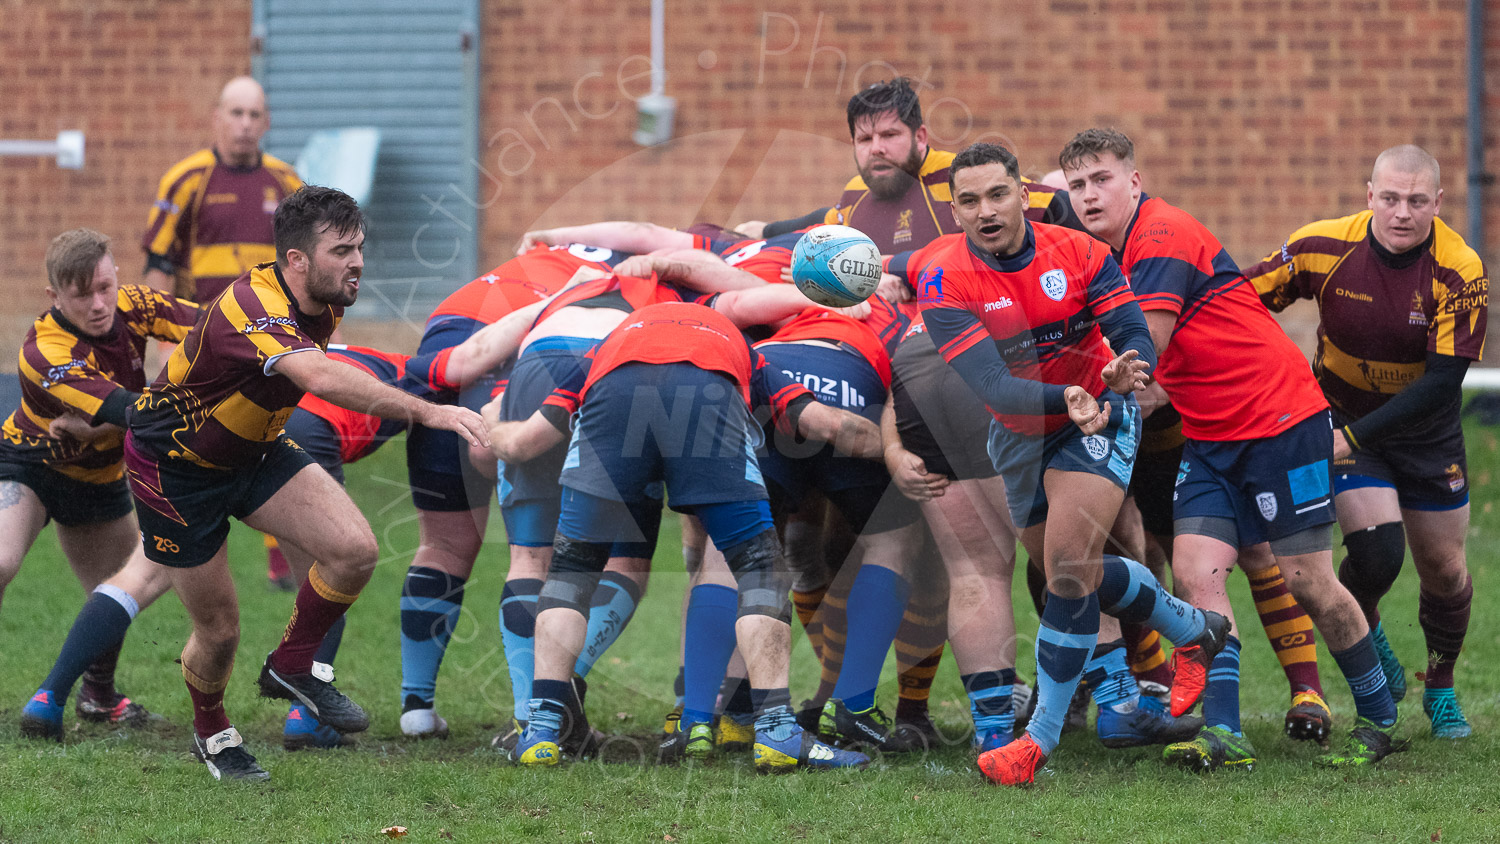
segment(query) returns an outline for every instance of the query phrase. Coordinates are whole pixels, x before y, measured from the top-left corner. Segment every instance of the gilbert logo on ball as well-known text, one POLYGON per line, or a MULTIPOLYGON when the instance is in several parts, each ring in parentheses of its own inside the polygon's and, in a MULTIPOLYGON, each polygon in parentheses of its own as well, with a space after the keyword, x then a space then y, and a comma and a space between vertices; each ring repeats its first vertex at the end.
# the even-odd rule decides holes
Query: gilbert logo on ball
POLYGON ((881 277, 881 255, 872 240, 856 229, 840 225, 822 225, 811 229, 803 235, 794 248, 792 262, 792 273, 795 284, 812 301, 829 307, 848 307, 864 301, 875 291, 881 277))

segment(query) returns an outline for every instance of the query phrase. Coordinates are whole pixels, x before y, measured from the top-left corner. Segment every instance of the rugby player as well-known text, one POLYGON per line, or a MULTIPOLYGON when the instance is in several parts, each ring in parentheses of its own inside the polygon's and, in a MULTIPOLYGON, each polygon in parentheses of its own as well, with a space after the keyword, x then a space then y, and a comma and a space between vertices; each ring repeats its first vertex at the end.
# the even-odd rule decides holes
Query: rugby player
POLYGON ((979 755, 980 768, 990 780, 1007 785, 1029 784, 1057 743, 1068 704, 1079 681, 1094 661, 1100 609, 1125 621, 1147 623, 1168 638, 1212 655, 1222 648, 1229 621, 1172 599, 1140 563, 1102 555, 1103 543, 1122 503, 1137 445, 1140 412, 1132 393, 1145 388, 1156 358, 1143 317, 1113 259, 1087 235, 1026 220, 1027 192, 1013 154, 994 144, 974 144, 955 157, 949 171, 953 215, 965 234, 943 236, 912 256, 924 320, 938 350, 993 413, 988 451, 1005 483, 1011 516, 1031 557, 1044 561, 1048 591, 1038 638, 1038 704, 1023 738, 979 755))
MULTIPOLYGON (((748 667, 757 713, 755 750, 758 770, 775 772, 800 766, 841 767, 865 763, 863 755, 829 748, 796 726, 786 688, 789 608, 786 578, 754 449, 755 432, 749 406, 757 401, 771 406, 780 425, 810 438, 833 441, 850 453, 878 455, 878 431, 865 420, 814 402, 807 390, 786 380, 749 347, 730 318, 697 304, 662 303, 640 309, 600 346, 580 396, 579 419, 562 479, 565 491, 552 568, 543 589, 537 621, 537 667, 528 727, 513 757, 527 765, 556 765, 571 691, 567 681, 585 630, 581 613, 614 540, 653 533, 664 487, 674 506, 697 514, 734 571, 739 588, 738 642, 748 667), (670 387, 675 395, 690 397, 688 418, 667 419, 664 391, 670 387), (653 396, 660 413, 632 406, 653 396), (639 421, 621 427, 619 419, 639 421)), ((535 453, 562 440, 565 435, 539 414, 496 433, 496 450, 513 457, 535 453)))
POLYGON ((344 614, 370 576, 379 551, 367 522, 337 482, 283 434, 284 423, 306 391, 338 405, 461 432, 477 447, 488 442, 481 421, 471 410, 422 401, 323 354, 345 308, 356 300, 363 263, 364 218, 349 196, 331 188, 305 187, 281 202, 274 220, 277 262, 260 265, 237 281, 205 311, 131 415, 125 443, 126 467, 149 559, 171 567, 172 585, 192 620, 193 630, 182 655, 183 672, 194 707, 194 748, 216 779, 268 779, 230 722, 222 702, 239 637, 237 602, 227 566, 227 535, 231 516, 300 548, 314 559, 279 646, 267 658, 258 677, 261 695, 299 701, 322 723, 344 734, 368 728, 365 711, 312 671, 313 657, 332 625, 344 614))
MULTIPOLYGON (((1333 575, 1329 526, 1334 518, 1329 484, 1330 434, 1327 405, 1301 354, 1276 323, 1217 240, 1196 220, 1161 200, 1142 195, 1129 138, 1114 130, 1091 130, 1072 139, 1059 160, 1076 191, 1086 224, 1122 256, 1160 358, 1159 382, 1184 419, 1185 449, 1174 496, 1174 583, 1192 602, 1229 614, 1225 582, 1236 560, 1255 570, 1271 555, 1295 596, 1324 635, 1334 659, 1350 685, 1358 716, 1345 748, 1320 758, 1323 765, 1369 765, 1399 748, 1393 738, 1396 716, 1368 629, 1354 599, 1333 575), (1256 554, 1241 557, 1241 550, 1263 546, 1256 554)), ((1203 673, 1191 650, 1179 647, 1174 654, 1173 713, 1192 707, 1203 687, 1182 677, 1206 679, 1205 728, 1195 739, 1166 747, 1165 759, 1191 769, 1253 768, 1256 753, 1239 729, 1239 641, 1232 637, 1203 673)))
POLYGON ((1338 578, 1356 598, 1369 624, 1392 697, 1399 701, 1406 692, 1406 676, 1381 627, 1378 602, 1396 581, 1408 544, 1420 582, 1419 618, 1428 654, 1422 705, 1436 737, 1463 738, 1472 732, 1454 693, 1453 670, 1468 628, 1473 589, 1466 563, 1465 541, 1469 525, 1469 479, 1460 417, 1461 385, 1470 362, 1481 358, 1486 330, 1488 277, 1479 256, 1439 217, 1442 195, 1439 162, 1418 146, 1388 148, 1377 157, 1367 188, 1367 211, 1347 217, 1316 222, 1297 230, 1283 247, 1247 272, 1266 305, 1278 311, 1300 298, 1316 299, 1321 317, 1314 371, 1333 412, 1333 488, 1346 554, 1338 578))
MULTIPOLYGON (((48 311, 32 324, 18 356, 22 405, 5 420, 0 445, 0 534, 8 538, 0 552, 0 595, 14 577, 32 544, 49 521, 54 521, 63 553, 89 597, 84 609, 92 618, 133 616, 136 608, 129 594, 108 580, 130 561, 145 559, 123 472, 121 430, 130 406, 145 387, 143 361, 148 337, 174 343, 185 337, 199 314, 196 305, 141 285, 120 285, 108 237, 83 227, 56 236, 46 252, 48 311), (72 421, 77 435, 59 434, 72 421)), ((75 709, 85 721, 142 721, 147 712, 113 687, 119 641, 100 649, 77 668, 86 678, 75 709)), ((63 710, 72 682, 61 692, 39 691, 27 705, 35 715, 22 716, 22 734, 61 739, 63 710)))
MULTIPOLYGON (((1216 263, 1220 246, 1198 222, 1162 201, 1142 194, 1130 139, 1116 130, 1091 129, 1077 135, 1065 149, 1066 177, 1071 179, 1069 197, 1088 230, 1107 244, 1134 288, 1149 325, 1178 317, 1189 308, 1180 301, 1180 291, 1192 291, 1200 278, 1233 271, 1216 263)), ((1244 548, 1241 566, 1246 570, 1262 625, 1290 683, 1291 705, 1284 722, 1286 733, 1294 739, 1326 742, 1333 721, 1317 674, 1315 634, 1311 620, 1292 595, 1279 568, 1263 547, 1244 548)), ((1170 403, 1158 406, 1153 415, 1165 415, 1179 435, 1177 447, 1162 448, 1138 458, 1133 484, 1140 484, 1142 516, 1149 516, 1150 532, 1173 545, 1171 492, 1186 439, 1216 440, 1226 435, 1228 419, 1255 414, 1245 405, 1208 404, 1188 399, 1196 416, 1184 420, 1170 403), (1204 420, 1204 412, 1216 414, 1214 420, 1204 420)), ((1194 524, 1184 523, 1177 530, 1179 547, 1195 554, 1194 524)), ((1201 377, 1167 387, 1177 393, 1205 389, 1206 382, 1201 377)), ((1239 733, 1237 715, 1225 715, 1229 731, 1239 733)), ((1233 435, 1244 440, 1257 431, 1244 426, 1233 435)), ((1229 651, 1239 651, 1238 637, 1230 639, 1229 651)), ((1233 619, 1226 603, 1214 607, 1233 619)), ((1192 343, 1194 334, 1188 333, 1181 342, 1192 343)), ((1159 438, 1171 429, 1157 428, 1159 438)), ((1300 368, 1296 360, 1282 366, 1300 368)))

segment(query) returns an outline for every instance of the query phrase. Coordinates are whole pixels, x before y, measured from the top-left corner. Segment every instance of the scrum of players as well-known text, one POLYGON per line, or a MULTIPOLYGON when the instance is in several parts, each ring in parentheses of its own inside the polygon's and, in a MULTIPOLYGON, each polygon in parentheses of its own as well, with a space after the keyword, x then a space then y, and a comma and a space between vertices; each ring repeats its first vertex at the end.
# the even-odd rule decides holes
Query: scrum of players
POLYGON ((431 314, 415 356, 328 343, 362 273, 363 215, 337 190, 304 187, 276 210, 276 256, 201 305, 118 280, 107 238, 83 228, 58 236, 46 255, 51 310, 38 319, 19 356, 23 400, 0 440, 0 524, 25 540, 0 556, 1 588, 49 519, 88 597, 53 668, 20 715, 24 735, 61 741, 68 696, 83 719, 136 724, 149 713, 114 687, 114 668, 131 619, 168 591, 177 591, 194 623, 181 662, 194 710, 195 751, 216 779, 267 779, 222 706, 240 624, 223 556, 230 516, 276 536, 301 586, 285 635, 258 675, 261 695, 290 701, 282 742, 290 750, 352 745, 369 716, 332 684, 345 612, 367 580, 379 548, 342 486, 344 468, 403 431, 421 542, 400 590, 401 733, 446 739, 437 701, 439 669, 482 546, 494 489, 511 553, 498 618, 515 704, 493 748, 520 766, 546 767, 599 752, 585 706, 588 672, 628 624, 646 588, 665 502, 680 517, 688 573, 678 679, 656 758, 666 764, 748 752, 758 772, 865 767, 872 755, 918 752, 945 740, 927 713, 932 676, 949 647, 968 699, 978 770, 998 785, 1028 785, 1093 703, 1095 735, 1107 748, 1162 745, 1164 762, 1194 770, 1253 769, 1258 755, 1240 727, 1240 626, 1226 596, 1235 569, 1246 572, 1262 630, 1288 681, 1287 739, 1323 743, 1325 766, 1368 766, 1405 747, 1396 711, 1408 676, 1383 633, 1378 605, 1412 550, 1428 657, 1422 703, 1434 737, 1470 735, 1452 683, 1473 596, 1464 556, 1469 498, 1458 389, 1486 334, 1487 276, 1477 256, 1440 218, 1440 166, 1417 146, 1394 146, 1375 159, 1365 211, 1300 227, 1279 250, 1243 272, 1201 222, 1143 189, 1130 139, 1114 129, 1086 129, 1061 148, 1053 186, 1025 179, 1012 152, 983 142, 955 154, 929 147, 916 92, 901 78, 860 91, 847 104, 857 174, 834 205, 790 221, 674 230, 643 222, 594 223, 526 233, 516 256, 454 292, 431 314), (815 305, 791 281, 792 248, 807 229, 830 222, 862 230, 884 256, 878 294, 848 308, 815 305), (1016 675, 1018 629, 1010 595, 1019 541, 1038 624, 1034 680, 1016 675), (1321 320, 1313 367, 1270 315, 1302 297, 1316 300, 1321 320), (794 705, 788 690, 794 614, 820 664, 818 692, 794 705), (1355 710, 1338 732, 1318 677, 1318 633, 1350 688, 1355 710), (882 667, 894 648, 901 681, 894 718, 875 703, 882 667), (142 368, 147 338, 180 344, 151 384, 142 368))

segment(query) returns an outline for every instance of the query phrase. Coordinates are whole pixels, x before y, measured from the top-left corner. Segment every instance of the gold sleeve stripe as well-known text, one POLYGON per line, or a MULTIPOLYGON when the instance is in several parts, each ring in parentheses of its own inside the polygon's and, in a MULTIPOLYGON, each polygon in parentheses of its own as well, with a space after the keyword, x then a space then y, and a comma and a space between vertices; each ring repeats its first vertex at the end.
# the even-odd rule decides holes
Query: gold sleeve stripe
POLYGON ((1332 272, 1346 257, 1345 253, 1338 254, 1316 253, 1303 253, 1294 257, 1294 261, 1301 272, 1322 274, 1326 275, 1332 272))
POLYGON ((1440 312, 1433 321, 1432 330, 1436 335, 1433 351, 1439 354, 1452 356, 1456 354, 1456 323, 1454 314, 1440 312))
MULTIPOLYGON (((43 387, 48 393, 64 403, 86 412, 91 416, 97 412, 102 400, 68 385, 54 384, 49 387, 43 387)), ((43 386, 44 375, 33 368, 23 357, 19 363, 20 373, 25 379, 38 386, 43 386)), ((43 429, 51 419, 39 420, 23 403, 22 408, 27 410, 27 416, 38 422, 43 429)), ((56 365, 62 365, 68 361, 66 360, 56 365)))
POLYGON ((929 186, 928 190, 933 200, 937 202, 952 202, 952 196, 950 187, 945 183, 929 186))
MULTIPOLYGON (((1262 295, 1273 291, 1290 283, 1292 268, 1292 264, 1284 264, 1269 272, 1255 277, 1251 280, 1258 295, 1262 295)), ((1273 253, 1264 260, 1272 260, 1276 257, 1277 253, 1273 253)))
POLYGON ((320 597, 332 602, 346 604, 353 604, 358 594, 352 595, 342 593, 332 588, 321 575, 320 563, 314 562, 308 573, 308 581, 320 597))

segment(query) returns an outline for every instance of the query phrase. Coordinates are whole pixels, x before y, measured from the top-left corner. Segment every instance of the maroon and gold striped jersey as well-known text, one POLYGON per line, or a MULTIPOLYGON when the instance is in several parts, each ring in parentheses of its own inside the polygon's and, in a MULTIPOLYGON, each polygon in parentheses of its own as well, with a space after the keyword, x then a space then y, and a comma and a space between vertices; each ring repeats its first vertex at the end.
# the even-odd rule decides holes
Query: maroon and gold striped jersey
POLYGON ((1479 256, 1443 220, 1435 219, 1427 245, 1394 257, 1377 244, 1369 230, 1373 212, 1367 211, 1347 217, 1316 222, 1298 229, 1282 248, 1245 272, 1266 305, 1278 312, 1299 298, 1317 300, 1321 318, 1313 367, 1329 403, 1356 420, 1377 409, 1424 373, 1428 352, 1477 360, 1482 354, 1487 322, 1488 278, 1479 256))
POLYGON ((212 469, 246 466, 260 459, 281 432, 304 392, 290 379, 271 370, 275 361, 283 355, 311 351, 323 353, 344 312, 341 307, 309 304, 314 314, 303 313, 274 263, 261 264, 235 282, 205 310, 197 325, 174 351, 160 376, 137 402, 130 426, 134 444, 161 457, 183 459, 212 469))
POLYGON ((79 482, 101 484, 119 480, 123 475, 122 436, 116 432, 87 443, 71 439, 51 439, 48 434, 49 423, 70 411, 98 424, 100 410, 116 391, 140 392, 145 389, 144 352, 148 336, 168 342, 180 342, 193 326, 200 312, 196 305, 141 285, 124 285, 119 288, 115 321, 103 337, 86 336, 54 308, 37 319, 29 332, 19 354, 18 369, 21 385, 21 404, 0 428, 0 459, 15 462, 39 462, 79 482))
POLYGON ((162 178, 142 242, 151 265, 166 269, 162 262, 179 271, 186 269, 195 282, 195 300, 205 304, 256 264, 275 260, 272 218, 280 201, 303 185, 291 165, 265 153, 255 167, 231 167, 220 161, 215 150, 204 148, 175 165, 162 178))

